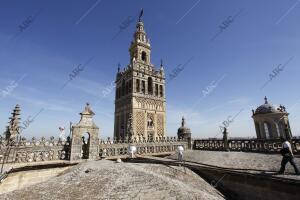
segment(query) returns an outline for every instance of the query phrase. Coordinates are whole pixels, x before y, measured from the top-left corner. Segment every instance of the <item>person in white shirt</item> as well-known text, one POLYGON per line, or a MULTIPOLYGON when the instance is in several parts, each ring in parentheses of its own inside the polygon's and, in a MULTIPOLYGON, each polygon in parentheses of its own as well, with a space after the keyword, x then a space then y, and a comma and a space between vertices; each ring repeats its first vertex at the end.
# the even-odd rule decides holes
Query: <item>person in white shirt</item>
POLYGON ((282 137, 280 138, 283 143, 282 142, 282 147, 281 151, 280 151, 283 157, 281 163, 281 167, 279 173, 280 174, 284 174, 286 164, 289 162, 294 168, 296 174, 299 175, 300 175, 299 170, 294 160, 294 155, 291 146, 290 142, 286 139, 282 137))
POLYGON ((178 146, 177 150, 178 154, 178 161, 181 162, 183 161, 183 154, 184 148, 182 146, 178 146))

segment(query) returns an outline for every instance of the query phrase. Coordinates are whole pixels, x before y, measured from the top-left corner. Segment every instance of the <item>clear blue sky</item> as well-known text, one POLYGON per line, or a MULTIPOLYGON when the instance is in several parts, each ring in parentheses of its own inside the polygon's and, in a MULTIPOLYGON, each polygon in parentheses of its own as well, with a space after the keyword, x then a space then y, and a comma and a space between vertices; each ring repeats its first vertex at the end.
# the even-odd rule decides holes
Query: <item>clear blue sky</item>
POLYGON ((136 26, 134 21, 113 40, 121 25, 130 16, 135 17, 143 7, 145 28, 152 45, 152 63, 158 65, 163 58, 167 77, 179 65, 191 60, 179 74, 166 87, 167 103, 167 131, 169 136, 175 136, 181 121, 181 116, 185 115, 194 137, 213 137, 219 133, 219 127, 229 116, 233 116, 243 109, 228 128, 231 136, 256 136, 250 110, 263 103, 264 95, 268 96, 270 102, 285 105, 290 113, 290 121, 294 135, 300 135, 300 102, 299 84, 300 80, 299 56, 300 50, 300 3, 296 0, 227 0, 184 0, 180 1, 168 0, 98 0, 32 1, 0 0, 0 88, 2 96, 0 100, 0 131, 4 131, 11 111, 17 103, 21 105, 23 121, 43 110, 22 134, 26 137, 59 136, 58 126, 68 126, 68 121, 78 122, 82 110, 86 102, 90 103, 96 115, 95 122, 100 128, 101 137, 113 136, 114 90, 111 85, 115 78, 118 63, 125 67, 129 61, 128 49, 136 26), (94 58, 79 74, 62 89, 61 88, 69 79, 69 75, 79 64, 83 64, 93 57, 94 58), (279 64, 283 64, 291 59, 284 69, 261 90, 262 85, 269 80, 269 75, 279 64), (220 30, 221 25, 223 30, 215 39, 211 40, 220 30), (29 18, 39 12, 35 18, 29 18), (227 20, 227 26, 221 24, 227 20), (102 95, 104 90, 108 95, 102 95))

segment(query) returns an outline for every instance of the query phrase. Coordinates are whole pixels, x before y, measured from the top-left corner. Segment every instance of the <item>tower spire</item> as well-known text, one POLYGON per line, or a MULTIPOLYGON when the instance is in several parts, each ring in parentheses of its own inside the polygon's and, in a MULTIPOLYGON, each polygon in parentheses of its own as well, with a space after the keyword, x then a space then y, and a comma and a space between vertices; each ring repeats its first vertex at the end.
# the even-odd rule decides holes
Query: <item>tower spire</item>
POLYGON ((146 33, 144 29, 144 24, 142 20, 143 13, 143 9, 142 8, 139 15, 139 19, 136 25, 136 29, 135 31, 133 40, 129 49, 130 55, 130 61, 136 60, 135 61, 144 63, 149 65, 151 64, 150 59, 151 50, 149 38, 148 40, 146 33))
POLYGON ((16 140, 18 135, 19 135, 20 125, 19 126, 20 120, 20 112, 21 110, 19 105, 17 104, 14 109, 12 113, 11 112, 12 116, 8 119, 10 119, 9 126, 8 124, 6 132, 5 134, 6 140, 16 140))
POLYGON ((115 84, 116 82, 115 103, 115 118, 114 137, 118 139, 129 137, 147 138, 151 141, 153 138, 160 137, 164 137, 166 134, 166 125, 165 121, 166 112, 165 81, 165 75, 162 67, 159 71, 151 62, 151 48, 149 40, 144 29, 143 9, 142 8, 139 14, 131 43, 129 49, 130 56, 129 63, 123 72, 117 74, 115 84), (141 102, 150 102, 145 105, 141 102), (135 123, 130 124, 130 120, 135 123))

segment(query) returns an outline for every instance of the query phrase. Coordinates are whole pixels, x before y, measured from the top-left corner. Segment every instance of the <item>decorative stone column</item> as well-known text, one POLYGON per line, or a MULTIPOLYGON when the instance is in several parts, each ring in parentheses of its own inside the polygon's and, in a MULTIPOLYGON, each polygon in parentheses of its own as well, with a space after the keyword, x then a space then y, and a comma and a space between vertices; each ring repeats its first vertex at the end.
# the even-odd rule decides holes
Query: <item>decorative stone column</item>
POLYGON ((224 149, 225 151, 229 151, 228 136, 227 128, 225 126, 223 133, 223 137, 224 149))

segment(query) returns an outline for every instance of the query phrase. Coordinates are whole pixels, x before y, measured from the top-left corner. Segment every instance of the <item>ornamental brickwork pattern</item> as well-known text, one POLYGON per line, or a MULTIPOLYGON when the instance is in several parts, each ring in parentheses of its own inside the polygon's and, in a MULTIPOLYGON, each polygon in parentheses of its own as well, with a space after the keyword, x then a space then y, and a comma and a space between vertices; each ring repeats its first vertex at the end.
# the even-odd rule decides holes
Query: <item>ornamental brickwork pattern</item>
POLYGON ((162 114, 157 114, 157 133, 159 137, 163 136, 164 134, 164 115, 162 114))
POLYGON ((134 118, 136 125, 136 134, 139 136, 143 136, 145 132, 145 116, 144 112, 140 111, 139 111, 135 113, 135 120, 134 118))

